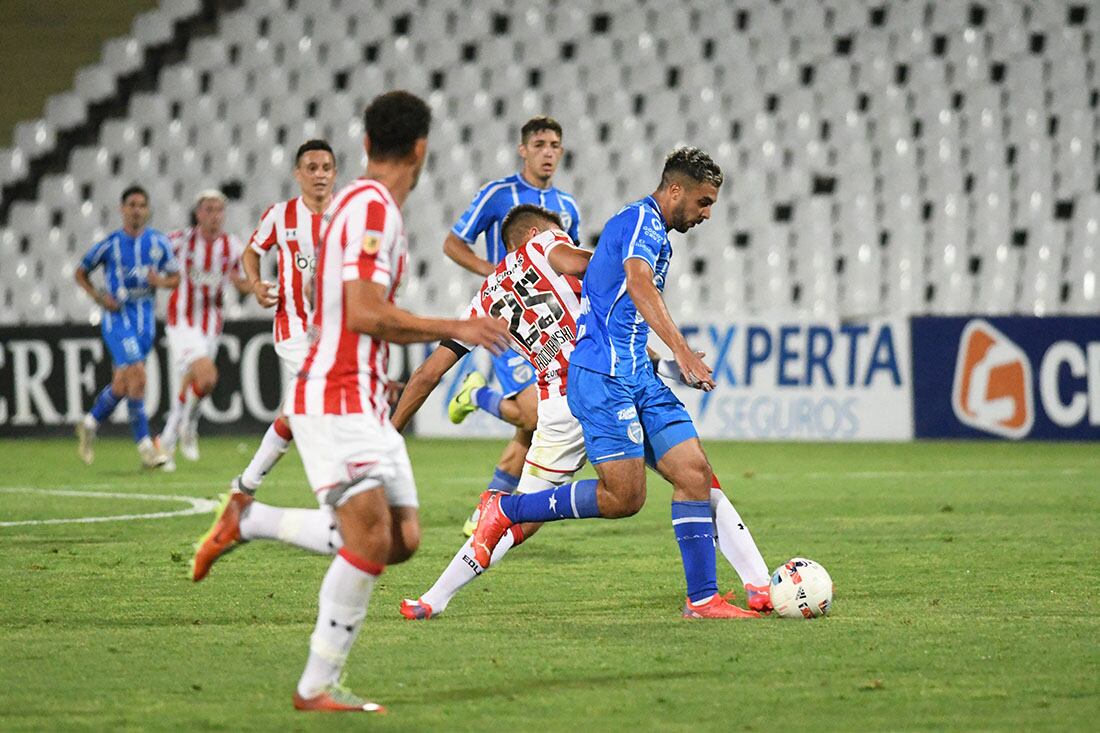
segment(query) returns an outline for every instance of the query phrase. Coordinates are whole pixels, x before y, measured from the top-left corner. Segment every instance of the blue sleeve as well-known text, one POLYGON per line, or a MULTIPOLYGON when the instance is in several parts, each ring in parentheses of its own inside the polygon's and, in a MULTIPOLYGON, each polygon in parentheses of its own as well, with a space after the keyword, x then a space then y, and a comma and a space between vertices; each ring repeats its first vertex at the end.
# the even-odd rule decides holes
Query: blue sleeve
POLYGON ((161 253, 160 259, 158 263, 158 268, 162 273, 169 274, 173 274, 179 271, 178 262, 175 257, 172 245, 166 236, 158 232, 155 237, 155 242, 159 246, 161 253))
POLYGON ((637 258, 646 261, 652 269, 656 270, 656 264, 665 240, 664 227, 659 218, 642 207, 634 211, 624 212, 623 219, 624 228, 620 231, 629 238, 625 240, 622 252, 623 261, 632 258, 637 258))
POLYGON ((576 206, 571 201, 572 221, 568 231, 567 232, 576 244, 580 244, 579 227, 580 214, 576 206))
POLYGON ((91 247, 81 260, 80 267, 87 272, 91 272, 103 264, 110 247, 110 239, 108 238, 97 243, 91 247))
POLYGON ((472 245, 482 233, 489 229, 498 217, 499 198, 498 193, 506 189, 506 185, 500 181, 494 181, 485 185, 474 198, 469 206, 450 231, 467 243, 472 245))

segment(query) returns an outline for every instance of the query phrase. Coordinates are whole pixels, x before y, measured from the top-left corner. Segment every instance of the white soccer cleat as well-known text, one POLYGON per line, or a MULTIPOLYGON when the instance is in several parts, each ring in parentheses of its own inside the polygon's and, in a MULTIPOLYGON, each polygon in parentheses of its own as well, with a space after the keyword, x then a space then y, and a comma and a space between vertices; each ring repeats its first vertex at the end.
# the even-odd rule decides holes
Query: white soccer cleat
POLYGON ((145 438, 138 444, 137 449, 142 461, 143 466, 150 469, 161 468, 168 462, 169 458, 149 438, 145 438))
POLYGON ((198 440, 197 431, 189 430, 181 432, 179 439, 179 446, 180 454, 187 460, 194 462, 200 460, 200 454, 198 446, 198 440))

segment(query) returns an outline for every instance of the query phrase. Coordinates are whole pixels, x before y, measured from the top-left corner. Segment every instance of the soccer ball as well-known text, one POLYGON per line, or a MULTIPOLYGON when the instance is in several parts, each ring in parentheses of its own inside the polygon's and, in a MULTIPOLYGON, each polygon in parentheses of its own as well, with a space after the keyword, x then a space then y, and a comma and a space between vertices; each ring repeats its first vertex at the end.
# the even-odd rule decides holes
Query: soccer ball
POLYGON ((833 583, 828 573, 819 563, 803 558, 794 558, 777 568, 772 575, 770 583, 771 600, 775 611, 781 617, 810 619, 827 614, 832 609, 833 583))

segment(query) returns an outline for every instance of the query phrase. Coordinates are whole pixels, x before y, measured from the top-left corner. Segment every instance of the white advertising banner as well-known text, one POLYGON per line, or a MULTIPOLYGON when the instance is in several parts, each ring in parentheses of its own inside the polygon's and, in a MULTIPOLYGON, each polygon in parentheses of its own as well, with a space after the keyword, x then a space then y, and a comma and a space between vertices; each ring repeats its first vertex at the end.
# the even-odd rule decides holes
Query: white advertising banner
POLYGON ((716 389, 706 394, 679 384, 674 390, 690 411, 701 437, 713 439, 831 441, 899 441, 913 438, 909 325, 906 317, 849 322, 797 319, 748 319, 734 323, 722 322, 680 324, 690 346, 706 354, 704 360, 712 366, 716 389))

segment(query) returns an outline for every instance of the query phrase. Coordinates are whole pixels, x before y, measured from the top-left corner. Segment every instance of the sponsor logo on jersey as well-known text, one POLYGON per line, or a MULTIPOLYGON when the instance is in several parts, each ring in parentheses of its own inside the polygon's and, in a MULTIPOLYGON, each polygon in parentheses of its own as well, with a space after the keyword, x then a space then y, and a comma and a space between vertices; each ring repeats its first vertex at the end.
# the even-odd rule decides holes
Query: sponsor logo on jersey
POLYGON ((636 407, 633 406, 619 411, 617 415, 618 420, 629 420, 637 418, 637 412, 636 407))
POLYGON ((985 320, 975 319, 967 324, 961 335, 957 357, 951 404, 956 417, 967 426, 996 435, 1017 439, 1026 436, 1033 426, 1035 414, 1032 390, 1032 372, 1027 354, 1015 343, 985 320))

